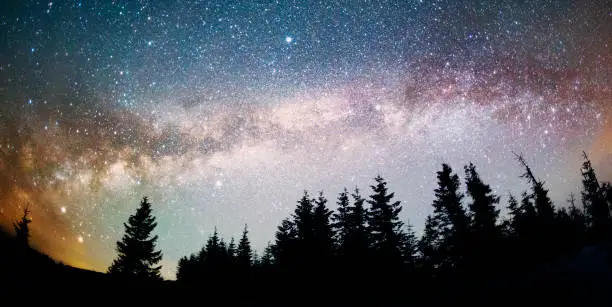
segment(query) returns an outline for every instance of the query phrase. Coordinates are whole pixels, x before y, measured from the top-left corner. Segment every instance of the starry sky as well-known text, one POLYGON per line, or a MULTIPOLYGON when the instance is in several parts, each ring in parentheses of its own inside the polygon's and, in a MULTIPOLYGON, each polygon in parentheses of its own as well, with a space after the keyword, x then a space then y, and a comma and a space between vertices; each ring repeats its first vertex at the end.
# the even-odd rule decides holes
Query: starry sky
POLYGON ((244 1, 2 1, 0 5, 0 224, 9 227, 28 204, 32 212, 32 244, 57 259, 77 267, 105 271, 115 255, 115 243, 123 233, 122 223, 135 211, 142 196, 148 195, 158 220, 159 246, 164 253, 163 276, 173 278, 178 258, 199 250, 216 225, 225 238, 238 237, 244 224, 248 224, 254 245, 260 252, 306 188, 314 194, 322 190, 333 204, 338 191, 359 186, 366 194, 374 176, 381 174, 404 206, 402 217, 420 232, 426 215, 430 213, 437 172, 446 161, 462 176, 462 167, 471 160, 499 195, 518 194, 527 187, 511 151, 524 154, 537 176, 546 181, 556 205, 565 206, 569 192, 579 193, 581 152, 588 152, 603 180, 612 180, 612 7, 608 1, 244 1))

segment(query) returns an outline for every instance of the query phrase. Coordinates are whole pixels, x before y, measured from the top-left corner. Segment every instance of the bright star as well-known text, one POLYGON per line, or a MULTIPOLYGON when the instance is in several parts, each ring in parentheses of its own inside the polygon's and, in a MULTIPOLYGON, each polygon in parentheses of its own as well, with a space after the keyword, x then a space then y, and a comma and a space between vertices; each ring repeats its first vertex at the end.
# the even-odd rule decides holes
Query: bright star
POLYGON ((223 186, 223 182, 221 180, 217 180, 215 183, 215 187, 217 188, 221 188, 223 186))
POLYGON ((286 36, 285 39, 285 40, 287 43, 291 43, 293 40, 294 39, 290 36, 286 36))

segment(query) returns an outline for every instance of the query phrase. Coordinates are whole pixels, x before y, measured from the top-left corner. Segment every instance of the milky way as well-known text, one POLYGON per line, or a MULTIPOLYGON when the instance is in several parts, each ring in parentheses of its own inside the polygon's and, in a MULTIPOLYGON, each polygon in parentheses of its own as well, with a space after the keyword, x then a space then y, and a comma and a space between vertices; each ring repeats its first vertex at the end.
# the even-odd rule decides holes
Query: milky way
POLYGON ((228 240, 248 224, 255 247, 261 251, 282 219, 289 214, 305 188, 314 193, 322 190, 332 202, 343 187, 366 189, 380 173, 405 206, 401 216, 419 230, 431 208, 436 172, 445 161, 461 174, 463 165, 472 161, 499 195, 518 194, 526 187, 512 152, 522 152, 538 176, 545 180, 557 205, 564 206, 568 193, 580 191, 579 169, 582 150, 589 153, 603 179, 612 180, 612 54, 611 50, 612 8, 603 1, 541 1, 519 4, 509 1, 254 1, 246 3, 227 1, 83 1, 62 2, 4 1, 0 5, 0 223, 8 228, 28 204, 32 211, 32 242, 37 248, 70 265, 104 271, 115 255, 115 243, 122 234, 124 222, 145 195, 149 196, 158 220, 159 246, 164 254, 164 277, 173 278, 177 259, 199 249, 216 226, 228 240))

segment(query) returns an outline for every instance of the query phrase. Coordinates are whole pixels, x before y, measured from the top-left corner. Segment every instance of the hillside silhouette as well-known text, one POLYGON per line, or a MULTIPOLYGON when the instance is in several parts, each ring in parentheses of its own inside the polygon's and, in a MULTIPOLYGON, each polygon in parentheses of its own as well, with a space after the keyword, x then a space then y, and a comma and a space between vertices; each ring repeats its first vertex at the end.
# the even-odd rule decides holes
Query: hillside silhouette
POLYGON ((156 246, 154 206, 144 197, 136 211, 124 225, 125 234, 117 244, 118 256, 104 273, 83 270, 62 264, 31 248, 28 243, 28 209, 15 224, 15 235, 5 229, 0 230, 0 294, 5 297, 37 294, 51 301, 63 299, 57 291, 74 293, 86 298, 84 302, 122 302, 123 298, 158 303, 162 300, 202 302, 206 304, 281 306, 306 305, 342 306, 372 304, 379 306, 419 306, 505 304, 555 304, 576 305, 612 303, 609 293, 612 288, 612 184, 599 181, 586 153, 581 169, 583 187, 579 200, 571 193, 567 206, 556 206, 548 196, 548 188, 522 156, 516 155, 518 166, 524 170, 525 190, 521 195, 497 196, 472 163, 465 164, 461 176, 447 163, 436 173, 438 187, 434 190, 433 213, 427 217, 423 234, 418 238, 408 221, 400 221, 401 204, 382 176, 376 176, 368 189, 344 189, 331 200, 322 192, 303 191, 292 214, 280 222, 274 237, 261 255, 252 249, 247 224, 238 238, 224 238, 215 228, 204 246, 179 260, 176 281, 162 281, 157 264, 164 255, 156 246), (508 209, 508 216, 500 216, 501 205, 508 209), (329 209, 329 202, 336 202, 336 210, 329 209))

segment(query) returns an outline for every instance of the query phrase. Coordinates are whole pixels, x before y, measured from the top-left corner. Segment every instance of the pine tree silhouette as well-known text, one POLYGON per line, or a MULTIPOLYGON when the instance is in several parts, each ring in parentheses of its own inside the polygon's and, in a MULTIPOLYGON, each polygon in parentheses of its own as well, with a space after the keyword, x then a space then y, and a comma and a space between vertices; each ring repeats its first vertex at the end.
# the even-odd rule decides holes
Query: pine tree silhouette
POLYGON ((308 245, 312 245, 313 240, 315 235, 314 232, 314 208, 313 201, 306 190, 301 198, 298 202, 298 204, 293 214, 294 224, 295 224, 297 237, 303 244, 308 245))
POLYGON ((540 223, 546 223, 550 224, 554 218, 555 214, 555 209, 553 204, 548 195, 548 190, 544 186, 544 182, 540 180, 536 179, 531 169, 523 157, 523 156, 515 153, 516 158, 523 167, 524 167, 525 171, 520 177, 524 178, 531 184, 532 194, 530 195, 534 202, 534 206, 536 210, 540 223))
POLYGON ((586 215, 589 226, 589 234, 591 243, 597 243, 609 240, 612 234, 612 222, 610 214, 610 209, 607 202, 606 202, 604 190, 601 186, 597 178, 596 174, 588 157, 585 151, 583 153, 584 161, 581 169, 583 190, 581 192, 583 206, 586 210, 586 215))
POLYGON ((353 202, 349 211, 349 220, 350 232, 348 235, 348 253, 355 264, 363 264, 369 260, 369 249, 371 245, 371 237, 368 225, 369 212, 365 205, 365 199, 361 196, 359 188, 355 187, 354 191, 351 195, 353 202))
POLYGON ((520 221, 522 217, 522 212, 518 202, 515 196, 509 193, 508 200, 508 204, 507 208, 508 212, 508 219, 504 221, 504 230, 506 237, 518 237, 520 225, 520 221))
POLYGON ((274 254, 275 246, 270 242, 269 241, 264 250, 264 252, 260 260, 260 264, 264 267, 268 267, 272 265, 275 261, 274 254))
POLYGON ((404 268, 409 271, 412 271, 416 267, 417 263, 417 259, 418 247, 419 241, 413 229, 412 225, 407 224, 403 233, 401 245, 402 245, 401 251, 404 265, 404 268))
POLYGON ((188 257, 184 256, 179 259, 177 267, 176 279, 180 282, 196 282, 200 278, 199 273, 200 273, 199 266, 199 259, 193 253, 188 257))
POLYGON ((314 199, 315 206, 313 210, 314 243, 312 252, 315 258, 314 260, 316 268, 320 273, 327 273, 330 268, 335 249, 334 232, 332 228, 330 219, 333 212, 326 207, 327 200, 321 191, 315 201, 314 199))
POLYGON ((395 193, 388 193, 387 183, 380 175, 375 178, 376 184, 371 186, 373 192, 367 201, 370 205, 368 223, 372 240, 372 248, 381 265, 388 266, 397 266, 403 262, 402 253, 405 247, 405 234, 403 230, 404 223, 399 218, 399 214, 402 209, 400 201, 392 201, 395 193))
POLYGON ((299 200, 292 216, 295 227, 296 239, 293 246, 294 252, 291 257, 292 259, 291 263, 297 264, 292 269, 299 269, 301 273, 299 274, 307 274, 312 272, 313 266, 315 266, 314 260, 317 256, 314 214, 314 202, 310 197, 307 191, 304 191, 303 197, 299 200))
POLYGON ((111 275, 130 276, 141 278, 160 280, 161 278, 160 271, 162 266, 155 266, 161 261, 162 257, 161 251, 155 251, 155 247, 158 236, 150 236, 157 225, 155 218, 152 214, 151 204, 145 196, 135 214, 130 216, 127 223, 124 223, 125 233, 121 241, 117 241, 117 247, 118 257, 113 262, 108 271, 111 275))
MULTIPOLYGON (((332 226, 334 227, 336 235, 336 241, 338 244, 338 254, 341 258, 345 258, 347 256, 349 240, 349 235, 351 232, 351 227, 349 219, 350 213, 350 208, 349 195, 348 191, 345 187, 343 191, 338 195, 337 202, 337 207, 336 211, 332 216, 332 226)), ((347 259, 342 259, 345 261, 347 259)))
MULTIPOLYGON (((522 156, 515 153, 516 158, 526 171, 520 176, 526 179, 531 186, 531 194, 529 194, 529 202, 533 201, 533 207, 535 210, 535 218, 533 222, 530 222, 531 235, 535 241, 529 240, 534 256, 535 263, 549 260, 553 255, 559 241, 559 234, 556 220, 557 216, 555 208, 548 194, 548 190, 544 186, 544 182, 535 177, 531 169, 522 156)), ((527 219, 533 213, 525 211, 527 219)))
POLYGON ((218 278, 220 267, 223 257, 224 252, 221 245, 222 241, 219 236, 217 228, 215 227, 212 235, 208 239, 205 246, 204 252, 205 257, 201 259, 204 267, 205 274, 209 274, 215 278, 218 278))
MULTIPOLYGON (((327 282, 333 281, 337 292, 347 294, 338 297, 342 304, 363 303, 363 293, 377 294, 378 303, 383 304, 400 298, 386 295, 381 300, 380 293, 395 293, 403 289, 413 289, 411 299, 419 296, 434 305, 440 303, 439 297, 450 298, 457 303, 463 299, 460 293, 469 293, 470 302, 475 304, 488 290, 503 289, 537 281, 539 286, 534 293, 544 296, 542 281, 531 277, 556 269, 556 259, 581 248, 585 242, 587 225, 594 227, 589 211, 585 212, 575 204, 575 198, 571 194, 568 208, 556 208, 550 199, 543 182, 537 179, 523 158, 516 155, 525 172, 521 175, 531 186, 518 197, 509 194, 507 208, 508 214, 502 223, 498 224, 500 199, 482 179, 471 162, 464 167, 468 211, 462 204, 464 196, 460 191, 460 180, 448 164, 442 164, 442 170, 437 172, 437 186, 433 203, 433 213, 427 217, 422 237, 417 238, 408 222, 404 224, 399 218, 402 206, 387 189, 385 180, 377 175, 368 200, 361 197, 358 187, 351 195, 346 188, 338 195, 336 212, 331 211, 322 192, 314 199, 305 191, 291 216, 283 220, 275 234, 275 243, 268 243, 259 260, 251 248, 246 225, 236 248, 231 240, 227 246, 216 230, 199 253, 180 258, 177 269, 178 281, 207 280, 214 286, 219 276, 229 277, 235 290, 246 295, 245 286, 255 281, 251 294, 266 288, 271 288, 290 297, 300 297, 302 303, 312 299, 321 299, 320 291, 309 291, 312 281, 320 288, 328 288, 327 282), (364 282, 371 282, 366 291, 353 294, 364 282), (251 268, 249 276, 235 274, 241 268, 251 268), (426 289, 436 292, 436 296, 428 296, 426 289), (419 288, 412 288, 411 281, 415 281, 419 288), (468 282, 471 278, 480 280, 475 283, 468 282), (513 277, 518 277, 520 282, 514 283, 513 277), (364 208, 366 200, 371 208, 364 208), (404 283, 394 283, 398 278, 404 283), (321 274, 327 268, 329 273, 321 274)), ((591 204, 597 199, 601 211, 612 203, 612 186, 608 183, 599 183, 586 155, 583 165, 583 202, 591 204)), ((512 288, 513 293, 524 293, 519 290, 512 288)), ((288 302, 277 297, 281 304, 288 302)))
POLYGON ((19 245, 23 247, 28 247, 29 245, 30 232, 29 231, 29 225, 32 221, 30 216, 31 210, 30 212, 29 206, 24 209, 24 213, 21 219, 13 224, 16 236, 16 240, 19 245))
POLYGON ((248 236, 248 230, 247 225, 245 225, 243 231, 242 235, 237 248, 237 252, 236 257, 238 265, 242 268, 247 269, 252 265, 254 255, 252 249, 248 236))
MULTIPOLYGON (((365 200, 360 194, 360 190, 356 187, 353 193, 350 194, 346 188, 338 196, 337 204, 339 206, 333 216, 334 223, 333 224, 336 235, 336 242, 338 250, 338 261, 345 276, 363 274, 364 269, 369 261, 369 250, 370 246, 368 224, 367 226, 368 212, 364 206, 365 200), (354 201, 351 205, 349 198, 349 194, 354 201)), ((350 279, 350 277, 345 278, 350 279)))
MULTIPOLYGON (((298 232, 295 224, 289 219, 284 219, 276 231, 275 236, 276 241, 269 251, 273 253, 272 257, 277 265, 281 267, 284 270, 288 270, 293 269, 297 261, 297 250, 296 246, 298 242, 298 232)), ((264 252, 264 257, 267 256, 264 252)))
POLYGON ((472 199, 468 206, 471 220, 470 229, 471 230, 469 247, 470 267, 479 267, 480 269, 489 270, 495 263, 496 254, 501 240, 501 231, 497 224, 497 220, 499 215, 499 211, 496 207, 500 200, 499 196, 494 195, 489 185, 483 183, 474 165, 470 162, 465 168, 465 181, 467 189, 467 193, 472 199))
POLYGON ((433 215, 429 215, 426 219, 423 234, 418 243, 419 258, 418 260, 420 269, 427 271, 431 274, 433 274, 433 270, 439 269, 443 261, 441 246, 442 242, 441 231, 438 224, 438 220, 433 215))
POLYGON ((483 183, 474 165, 471 163, 465 167, 466 177, 467 194, 472 198, 472 202, 468 206, 471 217, 471 227, 473 232, 476 233, 479 238, 483 238, 492 235, 497 235, 498 230, 497 221, 499 215, 499 211, 496 207, 501 198, 493 194, 489 185, 483 183))
POLYGON ((460 183, 458 175, 454 174, 452 168, 447 164, 442 164, 442 170, 437 172, 438 186, 435 190, 435 199, 433 202, 434 211, 432 221, 435 221, 436 229, 440 237, 439 254, 444 255, 439 266, 443 269, 457 268, 463 265, 464 257, 466 253, 466 246, 469 233, 469 219, 461 203, 464 196, 459 190, 460 183))
POLYGON ((232 237, 230 240, 230 242, 227 247, 227 254, 229 258, 233 261, 235 259, 236 255, 236 250, 235 239, 232 237))

